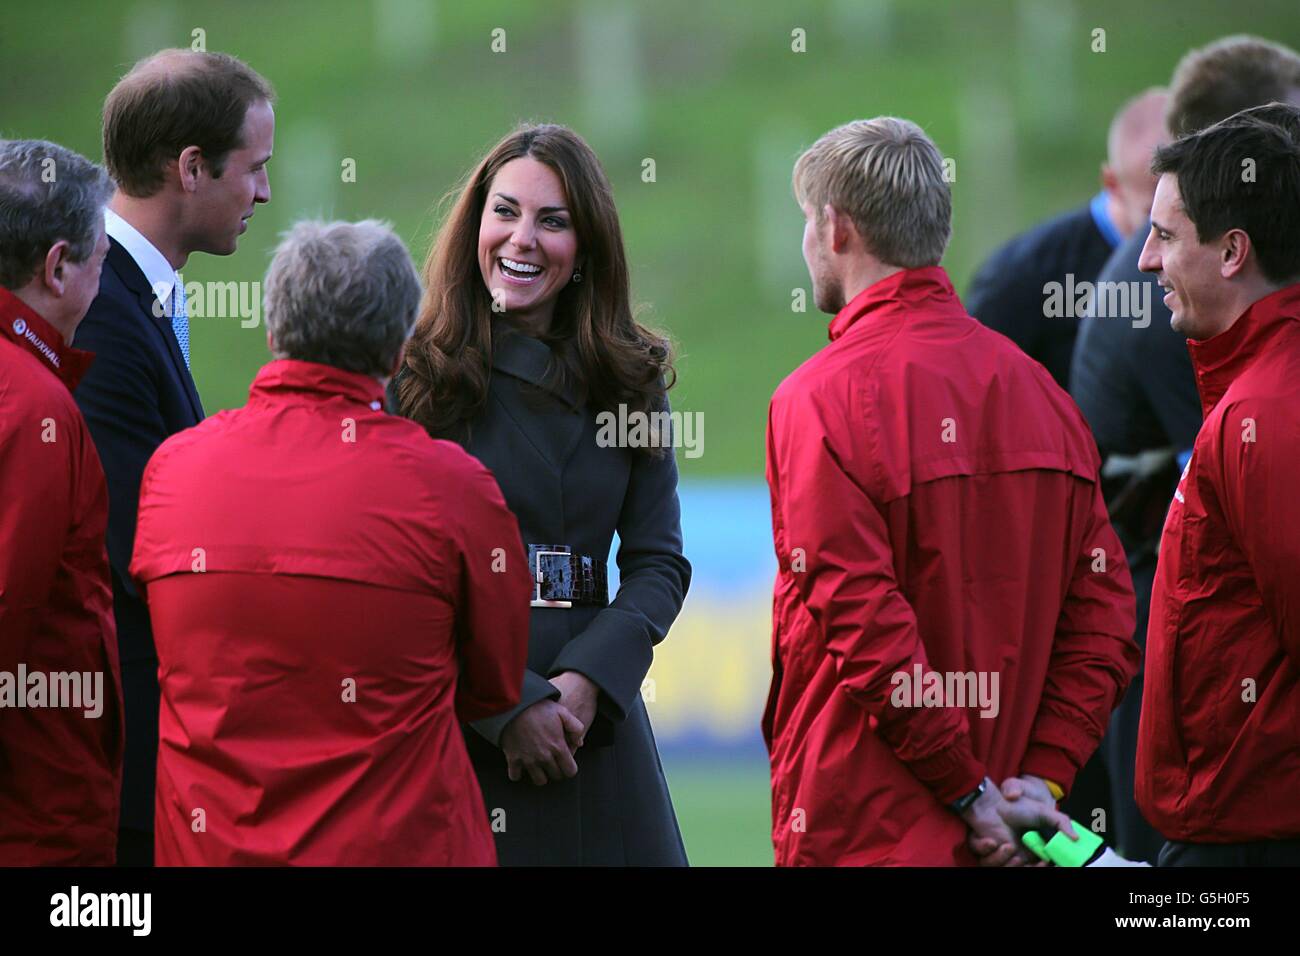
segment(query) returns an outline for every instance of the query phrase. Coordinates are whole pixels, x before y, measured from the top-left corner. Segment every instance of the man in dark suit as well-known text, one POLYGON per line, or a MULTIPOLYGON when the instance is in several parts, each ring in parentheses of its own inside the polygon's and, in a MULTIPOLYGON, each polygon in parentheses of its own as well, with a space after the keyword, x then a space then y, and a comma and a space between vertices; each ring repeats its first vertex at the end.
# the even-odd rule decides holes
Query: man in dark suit
POLYGON ((129 576, 141 476, 152 453, 168 436, 201 422, 204 414, 190 370, 189 328, 180 270, 192 252, 231 255, 257 204, 270 201, 267 171, 274 135, 273 90, 263 78, 236 58, 216 53, 168 49, 139 62, 113 89, 105 101, 103 127, 106 164, 118 187, 105 218, 110 242, 97 295, 76 335, 76 346, 96 354, 96 363, 75 392, 105 469, 109 491, 108 553, 110 559, 126 715, 126 737, 118 865, 151 865, 159 704, 158 665, 146 604, 129 576))
POLYGON ((1027 354, 1044 365, 1062 388, 1067 387, 1072 353, 1080 316, 1074 313, 1078 283, 1091 283, 1122 240, 1147 221, 1156 181, 1148 169, 1155 147, 1167 139, 1164 124, 1165 92, 1153 88, 1128 101, 1115 115, 1108 134, 1106 162, 1101 166, 1101 191, 1083 206, 1038 225, 1011 240, 994 252, 974 277, 964 301, 970 313, 987 326, 1009 337, 1027 354), (1066 307, 1059 315, 1050 311, 1048 287, 1059 282, 1066 307))

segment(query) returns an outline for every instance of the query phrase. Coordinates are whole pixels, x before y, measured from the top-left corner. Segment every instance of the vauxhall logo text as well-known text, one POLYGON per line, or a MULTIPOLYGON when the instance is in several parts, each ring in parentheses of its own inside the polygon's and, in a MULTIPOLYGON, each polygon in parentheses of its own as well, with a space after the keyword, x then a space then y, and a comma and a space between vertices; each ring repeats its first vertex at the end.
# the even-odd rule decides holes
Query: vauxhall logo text
POLYGON ((13 328, 15 334, 31 343, 38 351, 48 359, 55 368, 59 368, 61 364, 57 353, 40 338, 35 333, 28 325, 24 319, 14 319, 13 328))

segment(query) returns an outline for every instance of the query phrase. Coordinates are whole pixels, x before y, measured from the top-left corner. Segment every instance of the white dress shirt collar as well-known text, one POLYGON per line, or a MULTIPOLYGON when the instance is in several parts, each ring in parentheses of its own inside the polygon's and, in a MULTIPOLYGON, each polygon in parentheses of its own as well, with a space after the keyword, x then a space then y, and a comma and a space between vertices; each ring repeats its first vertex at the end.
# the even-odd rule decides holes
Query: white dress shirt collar
POLYGON ((109 236, 123 246, 143 272, 147 281, 169 316, 173 310, 172 297, 177 275, 161 252, 138 230, 110 208, 105 208, 105 228, 109 236))

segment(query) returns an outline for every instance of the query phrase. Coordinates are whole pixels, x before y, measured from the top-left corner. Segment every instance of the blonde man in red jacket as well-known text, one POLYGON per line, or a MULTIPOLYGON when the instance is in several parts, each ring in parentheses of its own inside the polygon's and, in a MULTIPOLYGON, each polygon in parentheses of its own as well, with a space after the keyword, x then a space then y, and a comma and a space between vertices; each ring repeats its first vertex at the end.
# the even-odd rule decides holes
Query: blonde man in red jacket
POLYGON ((0 865, 111 865, 115 859, 123 742, 120 680, 108 561, 105 546, 108 500, 104 474, 88 429, 71 393, 94 356, 70 347, 76 329, 98 289, 101 266, 108 248, 103 211, 112 189, 105 171, 72 151, 45 141, 0 141, 0 382, 0 635, 0 865))
POLYGON ((803 248, 819 310, 833 314, 828 344, 781 384, 770 403, 768 469, 779 570, 774 599, 773 684, 763 722, 772 765, 773 835, 778 865, 969 865, 1023 862, 998 781, 1022 798, 1042 801, 1045 820, 1061 823, 1051 808, 1100 741, 1113 705, 1136 669, 1133 592, 1122 549, 1109 524, 1098 485, 1098 455, 1083 417, 1043 368, 966 313, 939 263, 950 235, 951 201, 940 153, 917 125, 884 117, 847 124, 825 135, 797 161, 794 190, 806 217, 803 248))
POLYGON ((1300 454, 1300 247, 1294 238, 1300 217, 1300 110, 1276 104, 1246 111, 1159 150, 1152 168, 1161 175, 1140 268, 1158 275, 1175 331, 1187 336, 1205 417, 1166 519, 1153 592, 1137 758, 1136 797, 1143 814, 1168 840, 1159 857, 1160 865, 1300 865, 1300 571, 1300 498, 1295 489, 1300 454))
POLYGON ((420 284, 406 249, 389 227, 367 223, 298 223, 276 251, 266 281, 267 340, 275 359, 258 372, 242 409, 221 412, 163 442, 144 472, 131 572, 146 588, 160 663, 161 706, 155 830, 158 865, 496 865, 492 826, 510 826, 499 812, 490 817, 467 754, 460 724, 509 710, 519 699, 525 664, 532 583, 518 526, 489 471, 452 442, 431 440, 420 426, 382 411, 385 380, 397 369, 419 302, 420 284))

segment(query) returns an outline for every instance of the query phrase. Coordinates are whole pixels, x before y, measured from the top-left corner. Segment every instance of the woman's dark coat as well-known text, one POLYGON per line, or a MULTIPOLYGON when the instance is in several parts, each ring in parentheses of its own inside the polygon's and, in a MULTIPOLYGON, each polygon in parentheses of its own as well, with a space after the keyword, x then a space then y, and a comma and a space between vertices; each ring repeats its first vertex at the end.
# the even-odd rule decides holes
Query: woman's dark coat
POLYGON ((501 865, 686 865, 686 856, 641 691, 656 645, 664 638, 682 606, 692 571, 682 552, 676 464, 671 452, 657 459, 631 449, 598 446, 596 411, 579 403, 573 389, 550 389, 547 372, 551 354, 547 344, 513 331, 498 321, 487 406, 471 424, 467 449, 494 473, 507 503, 516 515, 525 544, 564 545, 605 565, 615 531, 620 536, 618 593, 608 607, 532 608, 529 650, 521 700, 515 710, 469 725, 464 732, 495 835, 501 865), (539 787, 528 781, 510 782, 498 738, 510 720, 530 705, 560 696, 548 678, 567 670, 583 673, 600 688, 598 713, 577 756, 577 777, 539 787))

